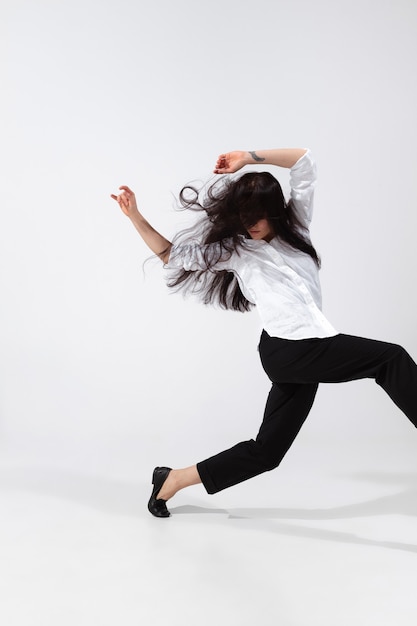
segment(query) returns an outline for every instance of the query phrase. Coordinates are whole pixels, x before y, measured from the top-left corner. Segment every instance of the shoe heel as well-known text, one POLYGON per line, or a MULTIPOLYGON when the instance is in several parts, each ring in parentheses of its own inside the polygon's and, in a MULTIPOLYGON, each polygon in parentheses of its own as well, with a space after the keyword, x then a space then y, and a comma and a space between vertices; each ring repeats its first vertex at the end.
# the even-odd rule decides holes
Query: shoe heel
POLYGON ((157 496, 163 484, 171 470, 171 468, 165 467, 156 467, 153 472, 152 479, 153 490, 148 504, 148 509, 150 513, 156 517, 169 517, 170 513, 167 508, 165 500, 157 498, 157 496))

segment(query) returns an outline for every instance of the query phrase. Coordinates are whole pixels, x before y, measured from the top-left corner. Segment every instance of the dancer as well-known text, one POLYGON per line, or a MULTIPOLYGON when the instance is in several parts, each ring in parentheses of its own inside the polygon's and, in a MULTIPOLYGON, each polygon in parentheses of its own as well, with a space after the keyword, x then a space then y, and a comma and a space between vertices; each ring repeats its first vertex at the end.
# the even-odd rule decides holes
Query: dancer
POLYGON ((194 465, 181 469, 155 467, 152 479, 153 488, 148 505, 149 512, 158 518, 171 515, 165 503, 180 490, 191 485, 202 483, 208 493, 213 494, 278 466, 296 437, 311 408, 320 382, 342 382, 371 377, 382 387, 413 424, 417 427, 417 365, 402 346, 339 333, 322 313, 319 277, 320 259, 311 241, 309 230, 312 215, 316 168, 310 149, 289 148, 253 151, 235 151, 220 155, 214 170, 214 174, 232 174, 249 165, 267 164, 290 169, 290 199, 286 202, 279 181, 269 172, 251 171, 238 177, 224 176, 211 185, 202 199, 198 190, 188 185, 180 192, 180 201, 185 208, 202 211, 203 218, 186 238, 177 237, 171 242, 157 232, 139 212, 134 193, 126 186, 120 187, 120 194, 111 196, 129 218, 145 242, 170 271, 169 287, 195 293, 207 304, 218 304, 223 308, 245 311, 256 305, 263 327, 259 347, 262 365, 272 384, 257 438, 244 441, 194 465))

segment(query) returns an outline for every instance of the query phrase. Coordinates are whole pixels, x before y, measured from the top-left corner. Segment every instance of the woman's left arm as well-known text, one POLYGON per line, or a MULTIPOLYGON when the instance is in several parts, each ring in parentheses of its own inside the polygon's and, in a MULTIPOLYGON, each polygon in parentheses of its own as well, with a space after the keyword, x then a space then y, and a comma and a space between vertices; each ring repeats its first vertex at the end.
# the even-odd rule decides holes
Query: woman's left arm
POLYGON ((119 205, 122 211, 130 220, 146 244, 165 264, 168 263, 172 243, 154 229, 138 210, 135 194, 128 186, 120 186, 121 193, 117 194, 111 194, 111 196, 119 205))

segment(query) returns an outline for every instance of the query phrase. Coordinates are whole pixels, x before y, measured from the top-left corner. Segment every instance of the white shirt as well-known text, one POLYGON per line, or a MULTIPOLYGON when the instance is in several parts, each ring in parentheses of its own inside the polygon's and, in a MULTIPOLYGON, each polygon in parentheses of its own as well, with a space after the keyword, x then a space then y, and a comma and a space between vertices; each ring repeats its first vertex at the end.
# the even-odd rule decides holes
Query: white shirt
MULTIPOLYGON (((307 254, 292 248, 277 237, 269 241, 242 238, 245 243, 238 253, 234 252, 229 260, 217 262, 212 268, 220 270, 227 269, 234 273, 245 297, 256 306, 265 330, 271 336, 294 340, 309 338, 321 338, 333 336, 338 333, 321 312, 322 302, 318 268, 314 260, 307 254)), ((290 170, 291 200, 300 220, 305 227, 304 234, 309 237, 309 226, 312 216, 316 168, 310 151, 307 151, 290 170)), ((202 251, 206 246, 196 243, 173 245, 166 268, 182 268, 193 271, 206 269, 202 251)), ((207 244, 214 247, 219 244, 207 244)))

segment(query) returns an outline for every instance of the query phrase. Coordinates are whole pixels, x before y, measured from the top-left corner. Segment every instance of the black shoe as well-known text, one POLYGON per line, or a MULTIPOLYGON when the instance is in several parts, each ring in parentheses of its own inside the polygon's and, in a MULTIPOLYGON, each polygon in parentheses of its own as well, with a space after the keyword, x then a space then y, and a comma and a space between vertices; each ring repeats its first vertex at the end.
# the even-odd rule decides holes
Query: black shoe
POLYGON ((171 468, 165 467, 156 467, 153 472, 152 483, 154 486, 151 496, 148 503, 148 509, 151 514, 157 517, 169 517, 170 513, 166 505, 166 500, 156 498, 171 470, 171 468))

